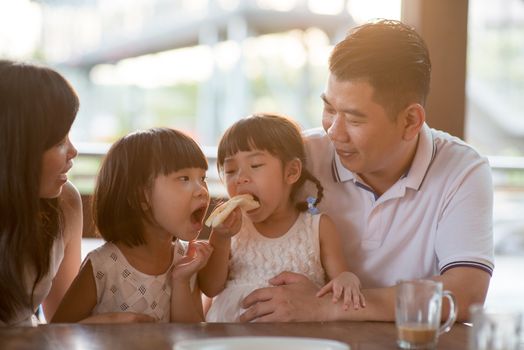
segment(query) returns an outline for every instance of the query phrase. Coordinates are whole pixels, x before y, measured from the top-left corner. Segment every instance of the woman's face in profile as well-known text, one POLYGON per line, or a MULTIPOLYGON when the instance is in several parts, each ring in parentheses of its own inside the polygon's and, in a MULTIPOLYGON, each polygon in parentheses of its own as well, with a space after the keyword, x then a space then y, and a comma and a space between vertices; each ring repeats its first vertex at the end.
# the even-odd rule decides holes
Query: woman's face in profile
POLYGON ((68 181, 67 173, 73 165, 72 159, 77 156, 77 151, 70 141, 68 135, 58 143, 47 150, 43 153, 39 195, 40 198, 57 198, 61 193, 63 186, 68 181))

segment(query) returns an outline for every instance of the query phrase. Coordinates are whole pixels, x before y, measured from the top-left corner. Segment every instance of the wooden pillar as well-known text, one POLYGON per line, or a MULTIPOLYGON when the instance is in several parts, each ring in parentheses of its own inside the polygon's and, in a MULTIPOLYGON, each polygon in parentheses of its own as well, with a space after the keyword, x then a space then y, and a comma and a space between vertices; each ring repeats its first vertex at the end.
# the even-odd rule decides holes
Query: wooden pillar
POLYGON ((430 92, 426 106, 427 122, 431 127, 445 131, 460 138, 464 138, 465 120, 466 76, 467 32, 468 0, 402 0, 402 21, 416 28, 428 45, 432 64, 432 71, 430 92))

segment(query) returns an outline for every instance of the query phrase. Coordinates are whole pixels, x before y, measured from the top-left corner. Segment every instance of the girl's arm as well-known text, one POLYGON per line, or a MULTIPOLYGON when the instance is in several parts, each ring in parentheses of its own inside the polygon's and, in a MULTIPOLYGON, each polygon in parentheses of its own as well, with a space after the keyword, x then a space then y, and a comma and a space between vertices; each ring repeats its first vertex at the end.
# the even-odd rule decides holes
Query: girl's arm
POLYGON ((204 318, 200 290, 195 282, 193 290, 191 290, 191 279, 172 279, 171 302, 171 322, 200 322, 204 321, 204 318))
POLYGON ((224 222, 212 230, 209 240, 210 245, 214 248, 207 265, 198 273, 198 282, 203 293, 207 296, 212 298, 221 292, 225 287, 228 275, 228 270, 231 242, 231 237, 239 232, 242 222, 242 217, 241 210, 238 208, 232 212, 224 222))
POLYGON ((51 322, 56 323, 61 323, 78 322, 90 316, 97 303, 97 298, 96 287, 91 262, 87 261, 74 281, 64 297, 52 319, 51 322))
POLYGON ((355 309, 366 306, 365 299, 361 291, 361 284, 359 278, 349 270, 348 266, 343 254, 341 238, 332 220, 328 216, 323 215, 320 220, 319 234, 320 244, 320 251, 322 264, 329 278, 329 282, 318 291, 317 298, 332 292, 332 302, 337 303, 339 299, 343 299, 343 309, 346 310, 351 306, 355 309))
POLYGON ((188 254, 176 263, 171 274, 171 303, 170 318, 171 322, 200 322, 204 321, 204 317, 200 290, 196 281, 193 277, 207 262, 211 254, 212 248, 207 242, 197 241, 189 242, 188 254))
POLYGON ((217 234, 212 230, 209 240, 210 245, 213 247, 213 251, 211 255, 208 263, 198 274, 198 283, 204 294, 211 298, 217 295, 224 289, 228 274, 228 267, 231 237, 221 237, 221 235, 217 234))
POLYGON ((334 223, 329 216, 322 214, 320 221, 319 233, 321 262, 329 280, 330 280, 336 277, 341 273, 345 271, 349 271, 349 268, 343 254, 341 237, 334 223))
POLYGON ((64 256, 56 275, 53 280, 51 289, 48 295, 42 304, 44 313, 47 320, 51 320, 67 290, 77 275, 80 267, 81 259, 81 242, 83 225, 82 206, 80 195, 75 187, 69 181, 64 185, 62 193, 59 199, 60 207, 64 216, 64 256))

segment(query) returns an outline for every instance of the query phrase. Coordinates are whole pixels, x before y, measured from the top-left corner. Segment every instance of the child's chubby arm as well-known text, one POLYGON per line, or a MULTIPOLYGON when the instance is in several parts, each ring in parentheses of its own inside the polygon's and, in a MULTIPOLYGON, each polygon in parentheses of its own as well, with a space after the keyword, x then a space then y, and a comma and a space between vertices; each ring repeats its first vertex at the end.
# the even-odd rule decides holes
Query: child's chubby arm
POLYGON ((351 305, 356 311, 361 307, 365 307, 365 298, 361 291, 360 281, 356 275, 348 271, 344 271, 321 288, 316 295, 320 297, 331 292, 333 295, 333 302, 336 303, 342 298, 343 302, 343 309, 347 311, 351 305))
POLYGON ((97 295, 95 282, 91 262, 87 261, 84 265, 66 293, 51 321, 53 323, 71 323, 75 322, 86 323, 118 323, 141 322, 154 322, 153 318, 149 316, 141 314, 119 312, 91 315, 93 309, 97 303, 97 295))
POLYGON ((239 232, 242 224, 242 214, 241 209, 237 207, 221 224, 213 228, 209 238, 209 242, 214 249, 207 265, 199 272, 198 277, 199 284, 203 292, 209 297, 214 297, 224 289, 228 274, 228 267, 231 244, 231 238, 239 232))
POLYGON ((171 273, 171 322, 202 322, 204 318, 200 290, 196 284, 193 286, 191 282, 192 278, 208 261, 213 249, 207 242, 201 241, 193 241, 189 243, 187 254, 176 263, 171 273))
POLYGON ((333 302, 336 303, 341 299, 343 300, 343 307, 346 311, 351 305, 355 310, 365 306, 365 301, 364 296, 361 292, 361 284, 359 278, 354 274, 350 272, 343 254, 341 237, 332 220, 326 215, 322 215, 320 222, 320 233, 319 231, 321 258, 322 264, 330 281, 318 291, 317 296, 319 297, 332 292, 333 296, 333 302))

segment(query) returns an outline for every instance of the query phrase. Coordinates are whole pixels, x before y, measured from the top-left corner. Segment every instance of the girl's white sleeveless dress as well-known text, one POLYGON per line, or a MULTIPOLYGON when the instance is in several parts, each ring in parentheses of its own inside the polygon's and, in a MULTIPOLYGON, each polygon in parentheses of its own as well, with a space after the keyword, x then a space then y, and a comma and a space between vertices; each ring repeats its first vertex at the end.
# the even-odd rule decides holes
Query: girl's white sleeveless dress
POLYGON ((211 306, 206 315, 206 322, 237 322, 240 315, 244 311, 240 305, 244 297, 257 288, 270 286, 268 280, 284 271, 289 271, 304 274, 319 287, 325 284, 325 274, 321 264, 319 238, 319 224, 321 215, 312 215, 307 212, 301 213, 296 221, 286 234, 277 238, 268 238, 260 234, 249 219, 244 215, 243 224, 239 233, 232 238, 231 245, 231 257, 229 263, 229 274, 225 289, 214 298, 211 306))

